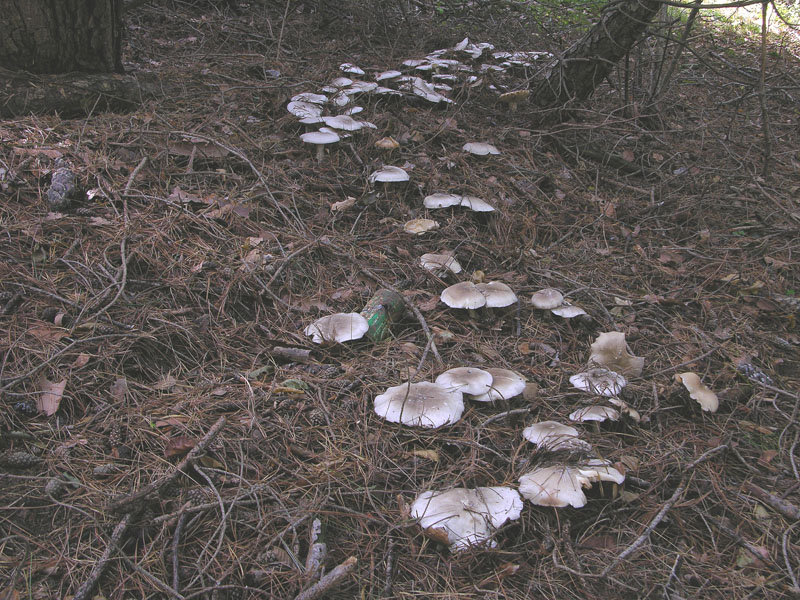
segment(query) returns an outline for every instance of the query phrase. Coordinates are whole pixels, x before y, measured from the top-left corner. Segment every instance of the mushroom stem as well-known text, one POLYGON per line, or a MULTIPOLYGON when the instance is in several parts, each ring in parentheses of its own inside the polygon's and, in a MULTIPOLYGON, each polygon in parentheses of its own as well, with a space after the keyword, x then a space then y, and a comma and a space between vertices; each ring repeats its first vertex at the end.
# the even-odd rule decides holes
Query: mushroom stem
POLYGON ((320 144, 316 146, 316 159, 319 163, 320 162, 324 159, 324 152, 325 150, 324 145, 320 144))

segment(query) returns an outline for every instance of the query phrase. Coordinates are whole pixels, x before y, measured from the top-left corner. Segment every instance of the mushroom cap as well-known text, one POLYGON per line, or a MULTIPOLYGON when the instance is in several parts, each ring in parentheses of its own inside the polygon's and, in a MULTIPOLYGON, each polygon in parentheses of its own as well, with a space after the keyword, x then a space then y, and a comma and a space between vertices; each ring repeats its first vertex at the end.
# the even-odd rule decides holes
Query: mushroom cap
POLYGON ((641 422, 641 416, 638 410, 632 407, 622 400, 618 398, 614 397, 608 397, 608 402, 615 406, 619 409, 620 414, 624 415, 630 418, 637 423, 641 422))
POLYGON ((591 458, 579 465, 578 468, 583 475, 594 481, 611 481, 618 484, 622 484, 625 479, 625 475, 611 465, 610 461, 600 458, 591 458))
POLYGON ((523 437, 530 442, 534 444, 539 448, 552 451, 569 450, 582 450, 589 451, 591 447, 589 443, 579 439, 579 431, 573 427, 553 421, 545 421, 530 425, 523 430, 523 437))
POLYGON ((462 393, 471 396, 479 396, 488 392, 491 388, 493 380, 491 373, 482 369, 467 367, 456 367, 443 372, 435 379, 435 383, 449 390, 458 390, 462 393))
POLYGON ((516 295, 509 286, 501 282, 496 281, 492 281, 487 283, 482 283, 476 284, 477 289, 486 296, 486 301, 485 305, 490 308, 496 308, 505 307, 515 303, 518 299, 516 295))
POLYGON ((434 194, 426 196, 423 203, 425 207, 431 209, 444 208, 452 206, 461 205, 463 197, 461 195, 448 193, 434 193, 434 194))
POLYGON ((335 129, 339 129, 347 131, 357 131, 365 127, 365 122, 358 121, 347 115, 338 115, 336 116, 329 116, 323 117, 325 124, 330 127, 335 129))
POLYGON ((369 180, 371 183, 380 182, 401 182, 410 180, 407 172, 401 168, 394 166, 384 166, 384 167, 374 172, 369 176, 369 180))
POLYGON ((463 413, 464 407, 462 392, 455 390, 449 390, 438 384, 429 382, 407 383, 388 388, 385 392, 374 399, 374 411, 381 417, 391 422, 420 427, 435 428, 454 423, 458 421, 463 413))
POLYGON ((402 72, 395 70, 388 70, 376 74, 375 77, 376 81, 384 81, 397 78, 401 76, 402 72))
POLYGON ((365 74, 364 70, 355 65, 351 63, 342 63, 339 67, 340 70, 346 73, 354 74, 360 76, 365 74))
POLYGON ((717 395, 702 383, 698 375, 692 371, 679 374, 675 374, 675 379, 683 384, 685 388, 689 391, 690 397, 699 403, 703 411, 715 413, 718 410, 719 402, 717 395))
POLYGON ((475 212, 491 212, 496 211, 494 207, 483 199, 473 196, 465 195, 461 197, 460 205, 468 208, 475 212))
POLYGON ((314 104, 325 104, 328 100, 327 96, 320 94, 308 92, 303 92, 292 97, 290 102, 302 102, 314 104))
POLYGON ((376 141, 375 144, 376 147, 383 150, 392 150, 398 148, 400 144, 392 137, 383 137, 376 141))
POLYGON ((317 104, 305 101, 290 101, 287 106, 287 110, 293 115, 298 118, 317 117, 321 115, 322 111, 322 107, 317 104))
POLYGON ((608 420, 615 421, 619 420, 620 414, 616 409, 609 407, 595 405, 576 410, 569 415, 569 419, 574 422, 587 422, 591 421, 602 422, 608 420))
POLYGON ((564 296, 559 290, 552 288, 545 288, 534 293, 531 297, 531 303, 535 308, 545 310, 556 308, 562 305, 564 301, 564 296))
POLYGON ((481 487, 473 489, 457 488, 446 491, 426 491, 419 495, 410 508, 411 516, 417 520, 423 529, 443 530, 446 534, 452 550, 460 550, 489 541, 490 548, 496 546, 496 541, 489 539, 494 531, 508 521, 519 519, 523 506, 522 499, 517 491, 508 487, 481 487))
POLYGON ((578 508, 585 506, 587 499, 581 488, 591 486, 591 479, 575 468, 559 465, 539 468, 520 477, 519 491, 524 497, 535 505, 559 507, 571 506, 578 508))
POLYGON ((491 388, 486 393, 472 397, 473 400, 481 402, 491 402, 503 399, 507 400, 518 396, 524 392, 527 382, 521 375, 511 370, 500 368, 489 368, 485 370, 492 376, 491 388))
POLYGON ((586 311, 579 307, 570 304, 565 302, 565 303, 558 307, 551 309, 551 313, 564 318, 569 319, 577 317, 583 315, 587 315, 586 311))
POLYGON ((530 90, 518 90, 516 91, 507 92, 499 96, 499 101, 505 103, 511 104, 521 102, 527 99, 530 95, 530 90))
POLYGON ((341 343, 347 341, 363 338, 369 328, 367 320, 361 315, 357 313, 336 313, 318 319, 304 329, 304 335, 311 336, 314 343, 333 342, 341 343))
POLYGON ((405 223, 403 229, 407 233, 412 233, 410 234, 420 235, 439 227, 438 222, 430 219, 414 219, 405 223))
POLYGON ((624 332, 602 332, 591 346, 591 352, 589 360, 589 365, 603 367, 629 377, 637 377, 641 375, 644 364, 644 358, 633 356, 628 352, 624 332))
POLYGON ((339 135, 334 132, 319 131, 305 133, 300 135, 300 138, 303 142, 316 145, 321 145, 333 143, 340 141, 339 135))
POLYGON ((350 85, 343 89, 342 91, 349 96, 357 94, 370 92, 378 88, 378 84, 374 82, 353 81, 350 85))
POLYGON ((627 384, 627 380, 621 375, 615 372, 602 368, 596 368, 571 376, 569 380, 574 387, 587 392, 608 397, 619 395, 623 387, 627 384))
POLYGON ((436 274, 446 274, 448 271, 456 274, 462 271, 462 267, 457 261, 452 254, 444 253, 425 253, 420 258, 420 263, 423 268, 436 274))
POLYGON ((448 306, 454 308, 476 309, 485 306, 487 301, 486 297, 475 284, 469 281, 465 281, 450 286, 441 292, 441 300, 448 306))
POLYGON ((461 148, 466 152, 480 156, 491 155, 499 155, 500 151, 493 145, 485 142, 468 142, 461 148))

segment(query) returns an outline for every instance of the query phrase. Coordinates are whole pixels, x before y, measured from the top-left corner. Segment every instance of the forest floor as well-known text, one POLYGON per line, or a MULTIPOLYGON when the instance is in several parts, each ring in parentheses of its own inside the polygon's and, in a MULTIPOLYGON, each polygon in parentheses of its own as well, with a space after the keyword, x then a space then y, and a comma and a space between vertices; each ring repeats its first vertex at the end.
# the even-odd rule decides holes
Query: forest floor
POLYGON ((759 42, 701 21, 656 107, 643 114, 641 97, 660 72, 657 38, 648 39, 591 99, 565 123, 546 125, 529 104, 512 113, 497 103, 498 90, 525 88, 534 68, 456 87, 447 106, 359 96, 360 117, 377 125, 331 147, 320 162, 298 136, 305 130, 285 108, 292 95, 320 91, 350 61, 374 74, 469 38, 507 51, 564 49, 577 33, 562 34, 558 21, 498 10, 389 17, 399 3, 322 25, 314 11, 284 11, 284 3, 242 5, 239 13, 175 2, 147 5, 126 16, 125 70, 155 72, 185 93, 146 102, 128 114, 96 113, 87 118, 23 117, 0 122, 2 361, 0 368, 0 598, 294 598, 314 582, 305 565, 312 524, 319 519, 327 549, 323 567, 351 569, 327 594, 327 598, 725 598, 796 598, 800 593, 800 471, 800 333, 797 326, 800 240, 800 63, 795 34, 770 38, 766 84, 771 146, 766 174, 758 85, 759 42), (490 546, 454 552, 419 529, 408 508, 422 490, 517 484, 520 475, 556 459, 526 443, 521 430, 534 421, 567 421, 571 411, 600 401, 570 386, 569 377, 586 369, 590 346, 600 332, 620 331, 646 366, 620 394, 642 416, 595 428, 577 424, 597 453, 627 475, 624 485, 594 484, 583 509, 525 505, 520 518, 498 529, 490 546), (536 386, 507 403, 469 403, 459 423, 431 431, 389 423, 372 411, 375 396, 410 379, 430 381, 448 367, 512 368, 536 386), (313 320, 332 312, 357 312, 387 284, 401 292, 410 309, 391 325, 389 339, 319 347, 302 333, 313 320), (483 278, 507 283, 521 299, 517 307, 473 315, 445 307, 438 295, 452 282, 483 278), (83 193, 68 207, 54 212, 45 200, 56 158, 69 159, 83 193), (543 287, 558 288, 591 318, 566 320, 532 308, 529 296, 543 287), (495 213, 424 209, 422 198, 437 191, 476 195, 496 205, 495 213), (702 412, 674 375, 693 370, 720 399, 717 413, 702 412), (422 253, 452 250, 464 271, 444 281, 418 266, 422 253), (384 163, 407 169, 409 184, 376 189, 367 177, 384 163), (402 229, 413 218, 435 218, 440 228, 416 237, 402 229), (479 158, 461 150, 470 141, 490 141, 502 153, 479 158), (386 135, 400 143, 390 154, 373 144, 386 135), (439 361, 422 325, 432 330, 439 361))

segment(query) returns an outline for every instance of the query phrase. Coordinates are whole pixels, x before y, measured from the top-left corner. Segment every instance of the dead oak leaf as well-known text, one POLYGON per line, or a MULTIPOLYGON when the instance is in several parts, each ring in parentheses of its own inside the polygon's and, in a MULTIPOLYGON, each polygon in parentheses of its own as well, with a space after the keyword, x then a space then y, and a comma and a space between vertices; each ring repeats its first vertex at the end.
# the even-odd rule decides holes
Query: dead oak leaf
POLYGON ((179 436, 169 440, 165 447, 164 454, 167 459, 178 456, 182 456, 186 454, 196 446, 197 442, 195 439, 187 436, 179 436))
POLYGON ((47 416, 51 416, 57 412, 59 408, 67 382, 66 378, 59 382, 51 382, 43 377, 39 380, 40 394, 37 400, 37 410, 47 416))

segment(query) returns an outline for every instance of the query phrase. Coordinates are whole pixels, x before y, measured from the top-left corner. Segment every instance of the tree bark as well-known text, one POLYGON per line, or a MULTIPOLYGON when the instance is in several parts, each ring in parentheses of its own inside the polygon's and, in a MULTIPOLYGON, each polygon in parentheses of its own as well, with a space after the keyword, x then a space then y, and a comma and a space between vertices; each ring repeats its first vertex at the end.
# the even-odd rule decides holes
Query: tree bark
POLYGON ((23 70, 34 73, 65 73, 73 71, 94 72, 122 72, 121 57, 121 0, 0 0, 0 66, 10 70, 23 70))
POLYGON ((564 106, 571 102, 582 101, 588 98, 619 61, 638 41, 658 11, 660 4, 657 0, 620 0, 610 3, 600 20, 585 36, 566 51, 562 57, 554 59, 548 67, 544 79, 532 88, 531 101, 542 108, 552 108, 564 106))

